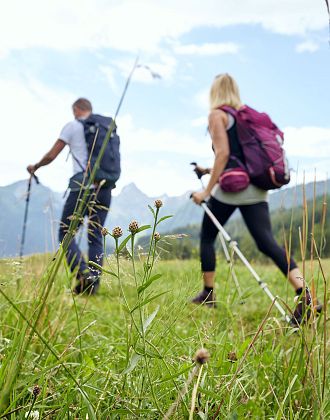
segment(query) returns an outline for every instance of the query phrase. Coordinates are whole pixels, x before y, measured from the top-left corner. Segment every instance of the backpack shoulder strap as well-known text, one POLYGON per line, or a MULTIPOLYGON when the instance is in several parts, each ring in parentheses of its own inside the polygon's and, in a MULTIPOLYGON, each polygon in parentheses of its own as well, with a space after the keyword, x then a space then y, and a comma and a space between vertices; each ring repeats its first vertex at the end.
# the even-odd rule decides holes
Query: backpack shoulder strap
POLYGON ((78 160, 71 150, 70 149, 69 154, 71 154, 73 158, 82 170, 83 171, 85 171, 86 167, 85 169, 79 160, 78 160))
POLYGON ((236 109, 226 105, 223 105, 218 108, 218 109, 230 114, 231 115, 232 115, 235 119, 238 113, 238 109, 237 111, 236 109))

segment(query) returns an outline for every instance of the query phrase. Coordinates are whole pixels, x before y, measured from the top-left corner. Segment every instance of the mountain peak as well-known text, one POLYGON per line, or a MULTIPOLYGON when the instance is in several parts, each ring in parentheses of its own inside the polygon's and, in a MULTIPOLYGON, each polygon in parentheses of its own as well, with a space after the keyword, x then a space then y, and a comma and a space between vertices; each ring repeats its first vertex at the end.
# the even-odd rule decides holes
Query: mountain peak
POLYGON ((125 194, 130 193, 137 193, 145 195, 144 194, 139 188, 138 188, 134 182, 131 182, 123 187, 120 194, 125 193, 125 194))

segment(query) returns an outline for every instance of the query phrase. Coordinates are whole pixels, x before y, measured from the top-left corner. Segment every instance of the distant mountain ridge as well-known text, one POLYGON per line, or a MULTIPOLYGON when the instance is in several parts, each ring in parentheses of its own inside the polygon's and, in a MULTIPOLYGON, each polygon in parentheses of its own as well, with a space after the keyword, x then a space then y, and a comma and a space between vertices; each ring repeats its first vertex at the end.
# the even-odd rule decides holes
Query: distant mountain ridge
MULTIPOLYGON (((165 206, 161 210, 162 215, 173 215, 173 218, 167 220, 159 226, 159 232, 166 232, 186 226, 200 223, 203 213, 201 208, 192 203, 189 198, 191 191, 178 196, 172 196, 164 195, 160 197, 150 197, 137 188, 135 184, 131 183, 124 187, 120 193, 112 198, 111 209, 108 216, 106 226, 110 229, 118 225, 125 231, 130 221, 134 219, 143 224, 152 223, 152 216, 148 208, 148 204, 152 206, 155 198, 161 198, 165 206)), ((58 244, 57 233, 64 199, 62 194, 54 192, 46 186, 33 183, 30 200, 28 221, 26 234, 25 249, 25 254, 48 252, 55 250, 58 244)), ((13 256, 18 254, 22 230, 27 184, 25 179, 0 188, 0 209, 1 213, 0 226, 0 257, 13 256)), ((289 208, 293 205, 301 205, 303 200, 303 189, 301 185, 270 193, 269 198, 270 209, 275 210, 280 207, 289 208)), ((325 190, 330 191, 330 180, 326 182, 322 181, 315 184, 315 196, 323 195, 325 190)), ((312 199, 314 194, 314 183, 305 184, 305 191, 307 200, 312 199)))

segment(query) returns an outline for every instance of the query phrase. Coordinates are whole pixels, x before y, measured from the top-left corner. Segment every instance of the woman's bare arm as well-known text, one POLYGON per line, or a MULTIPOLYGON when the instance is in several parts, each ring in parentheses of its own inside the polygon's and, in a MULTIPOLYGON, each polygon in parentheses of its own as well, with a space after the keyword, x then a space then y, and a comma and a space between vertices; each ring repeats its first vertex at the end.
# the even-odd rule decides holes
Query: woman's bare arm
POLYGON ((227 114, 220 110, 213 110, 209 116, 209 129, 212 140, 213 147, 215 155, 215 159, 208 184, 204 191, 197 193, 193 193, 193 199, 198 205, 210 195, 213 188, 216 184, 228 161, 230 153, 229 143, 226 128, 227 122, 227 114))

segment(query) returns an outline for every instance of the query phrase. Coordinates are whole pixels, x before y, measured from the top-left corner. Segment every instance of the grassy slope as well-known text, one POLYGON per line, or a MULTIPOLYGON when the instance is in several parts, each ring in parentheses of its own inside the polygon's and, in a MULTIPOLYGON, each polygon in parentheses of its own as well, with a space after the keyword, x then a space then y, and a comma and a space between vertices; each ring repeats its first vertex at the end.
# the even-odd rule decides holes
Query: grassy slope
MULTIPOLYGON (((117 279, 104 275, 100 296, 89 298, 79 297, 74 301, 69 291, 70 280, 64 270, 57 278, 38 325, 38 330, 61 358, 59 362, 35 334, 23 361, 21 373, 11 394, 10 411, 24 406, 9 418, 23 418, 32 401, 31 388, 36 383, 42 388, 33 408, 39 411, 41 417, 56 419, 93 417, 98 418, 161 418, 178 395, 178 390, 182 388, 192 368, 192 358, 197 349, 205 346, 211 354, 210 361, 201 374, 194 418, 211 418, 221 403, 219 418, 317 418, 330 416, 329 391, 327 386, 322 397, 323 365, 323 317, 300 333, 293 334, 280 320, 278 312, 274 307, 253 345, 249 346, 271 303, 243 267, 237 266, 238 275, 246 300, 245 304, 241 305, 226 266, 222 262, 218 268, 217 287, 218 308, 214 310, 202 307, 194 307, 187 303, 200 287, 199 262, 193 261, 169 261, 157 263, 155 271, 164 275, 150 287, 157 292, 168 291, 144 307, 146 317, 160 305, 160 310, 147 332, 147 339, 153 344, 148 346, 149 380, 144 359, 139 360, 136 367, 125 376, 122 372, 129 365, 133 355, 142 350, 129 317, 123 306, 117 279), (65 364, 84 392, 80 391, 61 363, 65 364), (131 330, 130 346, 126 341, 131 330), (234 357, 237 361, 227 360, 234 357)), ((21 266, 12 261, 0 260, 0 279, 4 290, 24 313, 28 314, 33 302, 39 298, 39 280, 47 262, 47 257, 34 256, 26 259, 21 266), (16 287, 17 281, 21 282, 19 292, 16 287)), ((15 310, 0 296, 1 329, 0 342, 0 360, 4 366, 24 326, 15 310)), ((293 307, 292 294, 278 270, 270 266, 258 266, 257 270, 268 284, 273 293, 281 296, 293 307)), ((122 261, 124 289, 131 307, 136 301, 136 293, 130 263, 122 261)), ((174 418, 188 418, 192 392, 192 384, 186 396, 175 412, 174 418)), ((319 277, 318 295, 322 300, 323 280, 319 277)), ((324 261, 324 271, 330 273, 330 261, 324 261)), ((326 376, 329 381, 329 359, 327 355, 326 376)), ((7 375, 3 368, 0 374, 7 375)))

